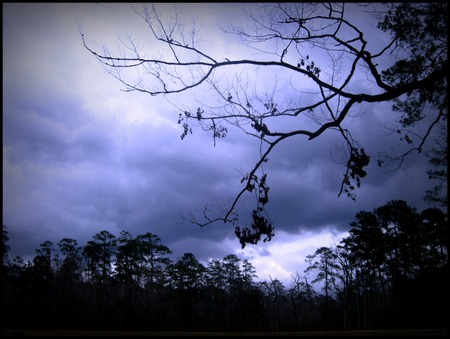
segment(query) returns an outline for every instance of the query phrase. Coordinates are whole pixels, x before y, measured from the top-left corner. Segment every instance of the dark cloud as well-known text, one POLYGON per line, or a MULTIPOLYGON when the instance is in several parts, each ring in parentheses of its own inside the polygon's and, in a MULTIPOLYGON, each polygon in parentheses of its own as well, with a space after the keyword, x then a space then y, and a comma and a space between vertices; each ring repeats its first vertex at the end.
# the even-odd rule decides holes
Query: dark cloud
MULTIPOLYGON (((3 182, 3 223, 8 228, 12 255, 31 256, 40 243, 49 240, 55 243, 66 237, 75 239, 82 245, 98 232, 106 229, 117 236, 123 229, 135 235, 150 232, 157 235, 173 251, 175 259, 187 251, 193 253, 201 260, 223 257, 232 252, 240 253, 286 277, 295 270, 292 263, 284 265, 296 252, 295 266, 312 246, 307 240, 322 241, 324 233, 340 234, 348 230, 349 224, 359 210, 371 210, 393 199, 403 199, 419 209, 425 207, 422 197, 428 184, 426 158, 413 156, 405 165, 406 170, 387 172, 376 167, 376 157, 379 151, 397 143, 398 136, 385 130, 397 117, 392 113, 392 121, 386 121, 385 111, 391 109, 389 105, 365 106, 355 113, 365 116, 349 120, 348 127, 372 157, 372 162, 355 201, 338 194, 344 171, 342 145, 338 133, 330 131, 313 141, 299 135, 276 146, 264 168, 270 188, 268 211, 277 233, 272 242, 248 247, 242 253, 232 225, 219 222, 202 228, 188 222, 180 223, 179 216, 190 212, 201 218, 206 203, 220 211, 227 208, 242 188, 241 178, 252 169, 259 156, 259 142, 231 127, 228 137, 214 144, 211 134, 196 130, 183 141, 180 137, 182 127, 176 124, 178 111, 164 100, 137 93, 120 92, 120 87, 82 47, 75 16, 86 20, 84 30, 96 33, 94 39, 115 34, 110 30, 118 16, 107 15, 120 7, 113 6, 96 17, 92 4, 75 6, 53 5, 26 6, 9 4, 4 7, 4 31, 3 182), (299 238, 309 246, 298 249, 299 238)), ((248 224, 251 210, 255 207, 254 195, 246 192, 239 204, 242 225, 248 224)), ((194 95, 190 93, 179 96, 179 103, 190 104, 194 95)), ((220 48, 227 44, 219 39, 214 46, 220 48)), ((275 128, 287 127, 285 121, 275 128)), ((300 121, 287 122, 288 127, 300 121)))

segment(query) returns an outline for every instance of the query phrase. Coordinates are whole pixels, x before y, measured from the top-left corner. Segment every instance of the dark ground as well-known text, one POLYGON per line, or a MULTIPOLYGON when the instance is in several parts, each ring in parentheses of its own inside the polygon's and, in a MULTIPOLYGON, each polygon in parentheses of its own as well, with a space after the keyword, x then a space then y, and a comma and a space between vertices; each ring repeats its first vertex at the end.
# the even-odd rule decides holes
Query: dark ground
POLYGON ((51 330, 17 330, 7 329, 2 331, 2 336, 59 336, 108 336, 144 336, 148 337, 175 336, 209 336, 207 337, 216 336, 234 337, 239 336, 252 336, 256 337, 267 336, 273 336, 277 337, 282 336, 310 337, 339 336, 350 337, 373 336, 444 336, 448 337, 448 329, 424 330, 394 330, 372 331, 332 331, 326 332, 322 331, 312 332, 249 332, 245 333, 239 332, 234 333, 228 332, 142 332, 138 331, 134 332, 118 331, 79 331, 51 330))

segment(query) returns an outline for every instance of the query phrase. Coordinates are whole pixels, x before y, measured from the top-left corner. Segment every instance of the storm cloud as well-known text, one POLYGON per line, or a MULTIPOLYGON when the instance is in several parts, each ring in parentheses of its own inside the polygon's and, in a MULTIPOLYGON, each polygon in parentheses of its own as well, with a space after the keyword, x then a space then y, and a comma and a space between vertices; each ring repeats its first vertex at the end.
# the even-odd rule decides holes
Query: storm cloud
MULTIPOLYGON (((177 124, 178 111, 166 99, 138 93, 126 93, 82 45, 79 24, 94 44, 101 46, 128 32, 139 41, 145 28, 127 4, 9 4, 3 5, 3 223, 9 231, 11 256, 31 257, 42 242, 49 240, 55 243, 64 238, 75 238, 81 246, 97 232, 107 230, 116 235, 123 229, 135 235, 153 232, 179 257, 189 251, 204 261, 234 253, 249 258, 261 279, 267 279, 270 272, 286 282, 295 271, 302 273, 304 257, 320 246, 327 246, 346 233, 356 213, 362 210, 370 211, 394 199, 402 199, 420 210, 426 208, 423 196, 430 184, 426 172, 430 167, 423 155, 412 155, 400 170, 390 172, 379 168, 373 160, 354 201, 344 196, 338 197, 344 166, 339 163, 341 146, 337 133, 329 132, 313 141, 300 136, 279 144, 264 167, 271 188, 268 209, 276 234, 272 241, 241 249, 232 225, 217 223, 203 228, 187 222, 179 223, 179 215, 189 211, 200 216, 206 203, 227 204, 242 188, 240 181, 242 175, 251 169, 258 157, 258 140, 231 128, 228 137, 214 144, 211 133, 196 130, 181 141, 182 128, 177 124)), ((385 111, 391 109, 390 104, 362 106, 362 117, 349 120, 355 136, 372 156, 396 144, 399 139, 386 130, 398 117, 391 113, 392 121, 387 121, 385 111)), ((206 28, 201 31, 204 41, 212 40, 213 53, 238 52, 236 38, 230 46, 206 28)), ((206 15, 205 26, 223 18, 219 5, 189 4, 203 8, 197 13, 206 15)), ((249 192, 242 200, 242 210, 255 208, 253 197, 249 192)), ((231 13, 239 13, 241 4, 221 4, 231 13)), ((176 105, 190 104, 191 95, 181 95, 176 105)))

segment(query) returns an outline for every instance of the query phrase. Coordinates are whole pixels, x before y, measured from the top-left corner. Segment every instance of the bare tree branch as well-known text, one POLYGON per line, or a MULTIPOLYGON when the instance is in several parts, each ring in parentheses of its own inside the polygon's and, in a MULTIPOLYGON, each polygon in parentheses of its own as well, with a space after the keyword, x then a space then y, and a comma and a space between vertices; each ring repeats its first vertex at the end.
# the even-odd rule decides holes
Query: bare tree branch
POLYGON ((247 134, 261 140, 260 155, 254 166, 242 179, 242 188, 221 216, 215 216, 209 205, 203 212, 204 223, 188 218, 201 226, 220 221, 238 223, 237 205, 245 192, 257 192, 257 201, 252 216, 254 222, 250 229, 236 226, 236 234, 244 247, 246 243, 257 243, 263 234, 269 241, 273 233, 273 226, 264 213, 264 206, 268 201, 267 173, 258 173, 276 146, 287 139, 302 135, 313 141, 328 130, 338 130, 348 148, 343 178, 338 195, 344 192, 353 200, 355 187, 359 187, 370 159, 363 148, 342 125, 360 103, 396 102, 395 110, 405 112, 406 118, 402 120, 406 127, 413 127, 414 122, 423 120, 423 111, 438 112, 425 133, 417 136, 418 144, 412 143, 410 149, 396 159, 402 161, 410 152, 421 151, 434 126, 447 115, 447 62, 446 17, 440 13, 446 5, 430 4, 374 4, 371 11, 368 5, 360 7, 356 4, 285 3, 246 5, 247 25, 229 25, 223 32, 236 35, 261 54, 262 58, 235 57, 225 56, 215 57, 200 43, 196 21, 188 32, 176 5, 170 20, 165 19, 155 5, 132 6, 135 13, 145 21, 154 39, 165 47, 166 55, 162 52, 159 57, 143 57, 129 36, 128 55, 112 55, 106 48, 99 52, 89 45, 84 34, 80 31, 83 45, 103 66, 108 72, 124 85, 127 92, 136 91, 153 95, 173 95, 206 86, 217 93, 217 106, 199 104, 195 109, 181 109, 178 122, 183 128, 182 139, 192 132, 192 124, 196 124, 206 131, 212 131, 214 142, 228 134, 227 125, 235 126, 247 134), (252 74, 273 72, 283 81, 289 78, 294 91, 308 98, 303 104, 292 100, 288 104, 272 94, 268 99, 262 99, 255 84, 252 95, 250 85, 240 80, 243 69, 252 74), (365 28, 353 23, 355 11, 378 19, 379 34, 386 34, 385 45, 369 48, 365 28), (234 82, 227 84, 215 76, 226 72, 235 73, 234 82), (352 84, 364 76, 370 86, 356 89, 352 84), (423 31, 419 39, 412 30, 412 22, 420 26, 423 31), (310 118, 315 125, 298 126, 304 117, 310 118), (138 71, 139 78, 127 77, 130 70, 138 71), (323 62, 325 56, 330 62, 329 66, 323 62), (286 123, 284 119, 290 119, 295 123, 286 123))

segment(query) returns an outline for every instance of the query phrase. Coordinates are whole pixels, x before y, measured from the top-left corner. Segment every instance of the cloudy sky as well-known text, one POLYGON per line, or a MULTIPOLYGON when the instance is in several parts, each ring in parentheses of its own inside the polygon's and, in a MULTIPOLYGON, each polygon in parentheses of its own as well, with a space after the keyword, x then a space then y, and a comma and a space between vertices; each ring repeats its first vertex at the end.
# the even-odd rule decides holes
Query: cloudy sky
MULTIPOLYGON (((428 207, 422 199, 430 183, 425 172, 429 168, 425 157, 411 156, 401 170, 390 172, 378 168, 373 160, 354 201, 338 194, 344 169, 332 156, 340 142, 337 135, 328 133, 310 143, 304 138, 292 139, 276 148, 265 168, 271 189, 268 208, 276 233, 272 241, 242 249, 231 225, 219 223, 202 228, 189 223, 179 223, 178 214, 189 209, 194 213, 201 213, 206 203, 226 203, 241 190, 240 181, 242 172, 249 171, 258 157, 259 145, 255 139, 231 129, 228 137, 214 144, 210 134, 198 130, 182 141, 176 106, 202 96, 202 92, 166 99, 139 93, 125 93, 121 85, 109 75, 83 46, 79 30, 79 24, 90 46, 101 50, 104 44, 112 48, 129 34, 145 48, 149 37, 145 24, 127 4, 3 4, 3 223, 8 229, 11 249, 10 256, 32 257, 41 243, 47 240, 56 243, 63 238, 74 238, 83 246, 95 233, 106 230, 117 236, 121 230, 128 230, 133 236, 150 232, 159 236, 164 244, 171 249, 175 260, 190 251, 202 262, 234 253, 251 261, 261 280, 278 279, 288 284, 292 275, 305 269, 305 257, 321 246, 330 246, 344 237, 356 213, 362 210, 370 211, 394 199, 402 199, 420 210, 428 207)), ((243 47, 236 38, 221 34, 216 24, 239 19, 242 13, 240 3, 224 4, 190 4, 184 6, 183 13, 197 15, 203 21, 202 34, 205 48, 215 54, 236 58, 243 47)), ((389 126, 398 116, 391 113, 390 104, 362 106, 360 118, 350 120, 347 125, 372 156, 397 144, 382 126, 389 126)))

